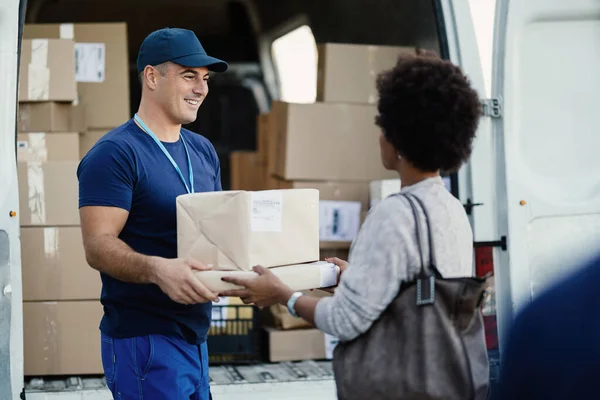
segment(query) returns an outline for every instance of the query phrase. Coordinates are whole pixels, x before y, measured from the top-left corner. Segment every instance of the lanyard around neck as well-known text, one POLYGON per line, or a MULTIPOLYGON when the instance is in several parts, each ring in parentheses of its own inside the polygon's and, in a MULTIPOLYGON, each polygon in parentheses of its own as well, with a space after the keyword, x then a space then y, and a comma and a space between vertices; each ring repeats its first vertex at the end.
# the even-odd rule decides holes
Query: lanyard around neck
POLYGON ((187 184, 183 175, 179 167, 175 161, 159 139, 156 136, 146 125, 136 113, 134 116, 134 118, 139 124, 142 128, 155 142, 169 160, 173 166, 183 182, 188 193, 194 193, 194 182, 193 171, 190 157, 187 145, 183 136, 183 134, 179 134, 184 147, 187 158, 189 173, 189 180, 191 188, 187 184))

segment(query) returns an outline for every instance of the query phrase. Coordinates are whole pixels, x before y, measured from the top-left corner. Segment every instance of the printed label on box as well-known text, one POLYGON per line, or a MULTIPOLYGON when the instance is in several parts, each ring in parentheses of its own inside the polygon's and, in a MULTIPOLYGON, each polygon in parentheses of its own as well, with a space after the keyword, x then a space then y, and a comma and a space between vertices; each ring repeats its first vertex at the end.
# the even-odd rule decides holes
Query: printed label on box
POLYGON ((360 224, 361 202, 339 201, 319 201, 320 225, 320 241, 353 241, 359 230, 360 224))
POLYGON ((75 43, 75 50, 76 74, 76 82, 100 83, 105 81, 105 43, 75 43))
POLYGON ((251 195, 252 208, 251 215, 251 232, 282 232, 282 205, 283 201, 281 191, 274 191, 265 191, 253 192, 251 195))

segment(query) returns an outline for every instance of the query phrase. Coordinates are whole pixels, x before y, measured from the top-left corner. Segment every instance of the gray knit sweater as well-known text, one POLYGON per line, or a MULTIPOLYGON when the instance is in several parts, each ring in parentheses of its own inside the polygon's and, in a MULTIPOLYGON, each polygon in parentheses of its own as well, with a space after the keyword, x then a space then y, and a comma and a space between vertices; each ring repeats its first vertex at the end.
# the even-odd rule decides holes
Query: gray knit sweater
MULTIPOLYGON (((421 266, 417 243, 416 228, 412 209, 406 198, 395 195, 382 201, 370 211, 350 250, 349 266, 343 275, 334 296, 321 299, 316 307, 315 322, 317 328, 336 337, 341 341, 349 341, 367 331, 398 294, 401 282, 413 279, 421 266)), ((427 209, 433 233, 435 264, 443 277, 473 276, 473 236, 469 221, 462 205, 445 187, 441 177, 427 179, 401 190, 410 193, 421 199, 427 209)), ((424 214, 419 210, 423 235, 422 239, 427 263, 429 251, 424 214)))

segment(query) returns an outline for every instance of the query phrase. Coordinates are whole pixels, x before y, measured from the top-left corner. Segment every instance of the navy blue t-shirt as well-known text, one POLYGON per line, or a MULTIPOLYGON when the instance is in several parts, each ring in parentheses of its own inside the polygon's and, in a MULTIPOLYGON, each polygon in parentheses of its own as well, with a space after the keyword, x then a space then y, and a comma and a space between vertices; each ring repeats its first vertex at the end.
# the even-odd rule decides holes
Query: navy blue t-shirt
MULTIPOLYGON (((150 136, 131 120, 103 136, 84 157, 80 163, 77 173, 79 181, 79 206, 109 206, 122 208, 130 212, 119 238, 136 251, 144 255, 177 258, 176 197, 187 193, 186 187, 170 161, 150 136)), ((104 315, 100 325, 101 331, 111 337, 130 337, 152 334, 179 335, 192 343, 201 343, 205 341, 210 324, 212 303, 185 305, 172 301, 157 285, 126 283, 101 273, 102 285, 101 301, 104 307, 104 315)), ((221 191, 220 166, 215 149, 207 139, 188 130, 182 129, 181 134, 187 143, 193 170, 195 192, 221 191)), ((180 139, 173 143, 162 142, 179 167, 189 187, 189 170, 184 145, 180 139)))
POLYGON ((511 330, 501 365, 500 383, 500 393, 492 399, 529 400, 538 400, 589 399, 598 398, 598 377, 600 373, 600 257, 582 269, 555 285, 523 309, 518 315, 511 330))

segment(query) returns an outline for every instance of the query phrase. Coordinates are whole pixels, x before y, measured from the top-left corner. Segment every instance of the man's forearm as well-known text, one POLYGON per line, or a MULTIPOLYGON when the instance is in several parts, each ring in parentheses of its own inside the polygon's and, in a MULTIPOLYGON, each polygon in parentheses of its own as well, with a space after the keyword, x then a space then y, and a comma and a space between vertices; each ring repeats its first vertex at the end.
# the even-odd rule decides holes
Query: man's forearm
POLYGON ((120 239, 110 235, 100 235, 88 240, 85 246, 87 262, 91 267, 112 277, 121 281, 135 283, 155 283, 156 273, 156 257, 147 256, 136 252, 132 249, 120 239))

